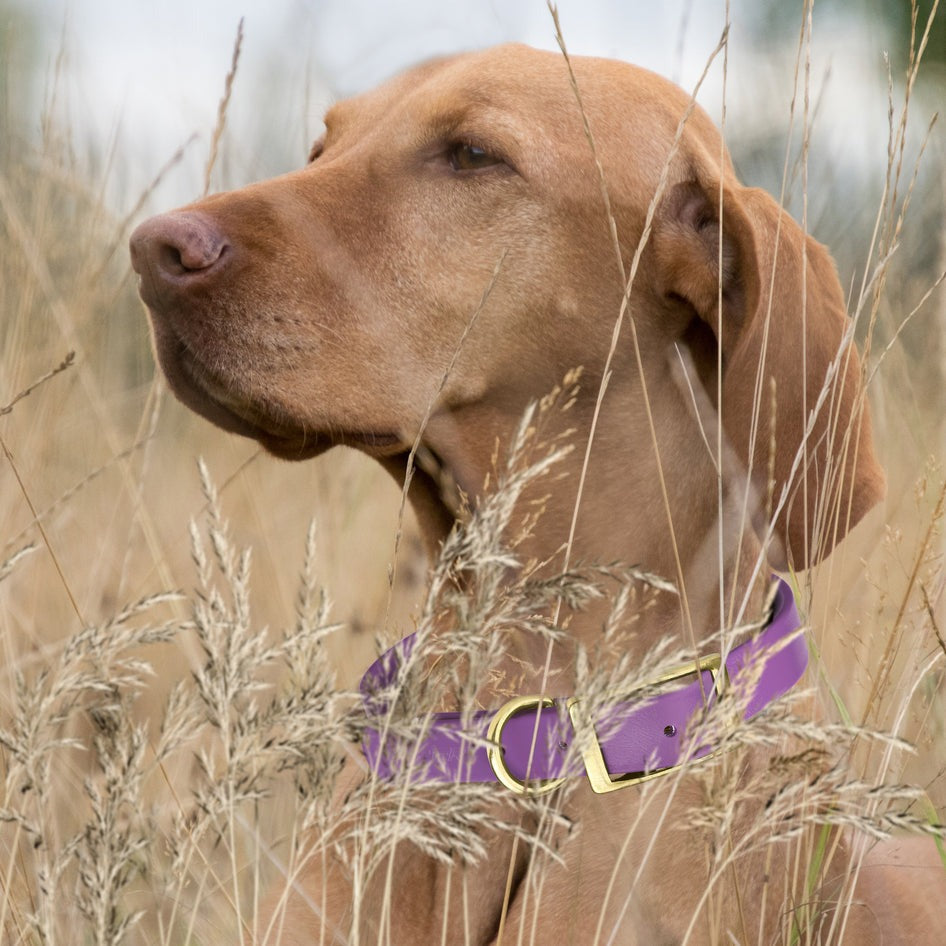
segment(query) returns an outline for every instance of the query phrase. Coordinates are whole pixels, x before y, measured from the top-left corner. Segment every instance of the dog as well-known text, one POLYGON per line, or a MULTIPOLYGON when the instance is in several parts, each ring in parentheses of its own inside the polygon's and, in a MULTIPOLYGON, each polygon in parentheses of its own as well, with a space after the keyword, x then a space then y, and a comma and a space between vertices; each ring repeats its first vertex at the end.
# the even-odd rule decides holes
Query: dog
MULTIPOLYGON (((668 636, 702 654, 728 621, 764 614, 768 569, 808 568, 823 558, 884 495, 857 355, 833 261, 768 195, 740 184, 715 124, 679 87, 649 72, 612 60, 563 56, 511 44, 422 64, 373 91, 332 106, 306 168, 149 219, 132 234, 131 251, 161 367, 179 400, 218 426, 256 440, 277 457, 303 461, 341 444, 373 456, 403 483, 410 450, 419 445, 430 462, 415 470, 407 492, 432 555, 454 527, 458 510, 440 486, 448 479, 476 512, 497 448, 506 449, 526 406, 579 365, 584 372, 569 413, 547 423, 579 446, 560 460, 562 476, 541 484, 546 506, 518 551, 522 559, 561 565, 566 538, 571 561, 635 563, 674 582, 680 594, 657 595, 627 647, 638 655, 668 636)), ((694 774, 601 794, 592 790, 590 774, 569 794, 563 811, 580 829, 543 868, 541 898, 526 850, 507 834, 491 834, 486 862, 455 872, 406 843, 399 846, 383 912, 383 878, 365 880, 352 917, 353 880, 342 865, 321 866, 297 885, 325 894, 316 907, 302 895, 280 905, 280 942, 495 943, 524 931, 531 943, 788 943, 791 911, 804 904, 818 920, 798 941, 847 944, 946 943, 944 870, 931 845, 892 840, 860 860, 838 839, 831 875, 809 890, 782 848, 748 853, 714 881, 718 896, 707 900, 707 851, 673 823, 702 790, 694 774), (666 817, 641 817, 643 792, 666 817)), ((575 643, 592 648, 602 617, 594 608, 569 615, 569 642, 555 645, 545 674, 546 646, 524 641, 516 655, 533 691, 566 698, 573 689, 575 643)), ((527 786, 495 755, 488 765, 513 788, 527 786)), ((749 804, 730 827, 733 845, 758 812, 749 804)), ((364 765, 349 763, 340 782, 349 788, 364 778, 364 765)), ((749 767, 770 765, 772 750, 759 749, 749 767)), ((622 776, 598 771, 606 789, 622 776)))

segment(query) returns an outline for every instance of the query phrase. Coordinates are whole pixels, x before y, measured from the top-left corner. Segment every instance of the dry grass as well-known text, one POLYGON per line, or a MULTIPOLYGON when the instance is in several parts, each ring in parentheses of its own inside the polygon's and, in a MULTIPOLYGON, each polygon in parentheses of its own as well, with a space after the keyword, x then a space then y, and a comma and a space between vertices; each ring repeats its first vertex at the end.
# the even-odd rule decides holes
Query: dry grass
MULTIPOLYGON (((583 656, 579 668, 588 697, 642 681, 681 656, 657 649, 643 668, 622 665, 620 641, 649 592, 651 577, 630 571, 567 573, 555 580, 505 579, 516 552, 505 543, 514 497, 530 478, 553 475, 557 444, 543 444, 531 414, 499 478, 503 487, 446 549, 438 569, 428 580, 413 525, 404 525, 393 589, 387 580, 401 526, 398 491, 367 460, 340 451, 302 467, 279 464, 193 418, 168 399, 151 363, 144 320, 123 250, 129 224, 148 198, 128 194, 129 213, 116 213, 102 201, 102 172, 75 158, 67 131, 45 120, 40 144, 27 143, 20 127, 0 127, 0 136, 23 146, 0 152, 0 624, 4 659, 0 685, 0 936, 9 944, 247 942, 258 930, 260 898, 275 876, 291 880, 307 862, 328 856, 354 831, 356 876, 386 868, 395 839, 408 837, 436 858, 476 860, 484 855, 481 826, 495 823, 483 788, 437 790, 436 806, 407 806, 408 784, 368 782, 329 816, 329 802, 341 761, 366 724, 353 685, 380 645, 418 627, 424 657, 446 646, 464 675, 417 679, 416 664, 405 667, 386 725, 395 733, 417 725, 445 688, 471 707, 477 683, 503 652, 503 628, 514 624, 550 640, 563 630, 531 615, 607 594, 614 603, 601 652, 583 656), (446 614, 458 630, 449 642, 429 633, 446 614)), ((892 98, 889 175, 870 241, 857 234, 864 281, 850 299, 861 339, 872 344, 873 395, 891 498, 823 567, 799 579, 820 660, 809 681, 828 721, 818 726, 781 704, 750 727, 726 725, 731 750, 706 767, 706 803, 691 812, 690 826, 723 841, 744 797, 771 797, 765 820, 741 837, 739 850, 717 843, 716 877, 749 847, 790 843, 804 876, 825 858, 822 823, 853 825, 873 835, 939 824, 946 801, 944 707, 939 693, 946 650, 942 529, 946 486, 942 440, 943 265, 916 269, 896 249, 909 241, 915 204, 943 197, 916 191, 905 129, 913 79, 892 98), (753 783, 736 784, 732 760, 758 744, 781 746, 787 733, 805 746, 753 783), (911 350, 911 321, 932 341, 911 350)), ((557 856, 548 839, 563 826, 554 807, 529 800, 539 831, 519 838, 538 859, 557 856)), ((819 920, 799 912, 789 918, 784 942, 804 942, 819 920)), ((231 73, 212 148, 220 147, 231 73)), ((942 153, 922 156, 944 175, 942 153)))

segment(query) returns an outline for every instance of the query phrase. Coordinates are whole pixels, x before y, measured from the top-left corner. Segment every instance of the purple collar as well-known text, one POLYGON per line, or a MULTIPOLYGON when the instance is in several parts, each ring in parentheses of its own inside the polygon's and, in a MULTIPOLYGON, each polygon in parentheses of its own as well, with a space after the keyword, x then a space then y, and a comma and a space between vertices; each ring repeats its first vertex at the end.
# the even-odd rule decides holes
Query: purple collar
MULTIPOLYGON (((587 774, 595 792, 607 792, 668 773, 683 763, 711 755, 715 746, 700 744, 697 732, 705 705, 726 689, 743 687, 744 718, 749 719, 796 684, 807 666, 808 654, 791 588, 779 578, 769 622, 759 634, 730 651, 723 666, 719 655, 700 658, 698 671, 693 661, 655 681, 657 687, 692 678, 690 682, 664 693, 615 703, 591 726, 578 699, 515 698, 496 711, 433 714, 418 742, 412 746, 372 728, 364 733, 363 750, 371 768, 382 779, 407 769, 413 782, 500 782, 519 794, 536 794, 553 789, 566 777, 587 774), (762 669, 752 666, 759 660, 764 661, 762 669), (570 747, 577 740, 580 753, 570 747)), ((396 682, 399 666, 412 652, 416 635, 410 635, 381 656, 364 674, 360 686, 369 715, 383 715, 386 705, 375 695, 396 682)))

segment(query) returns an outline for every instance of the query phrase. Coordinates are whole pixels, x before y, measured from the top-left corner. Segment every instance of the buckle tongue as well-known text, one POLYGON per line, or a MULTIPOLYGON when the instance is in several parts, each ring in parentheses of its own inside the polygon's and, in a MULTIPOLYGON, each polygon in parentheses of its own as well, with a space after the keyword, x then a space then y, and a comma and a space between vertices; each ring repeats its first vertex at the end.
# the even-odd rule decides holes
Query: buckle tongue
MULTIPOLYGON (((683 762, 646 771, 632 772, 612 776, 607 769, 599 739, 593 724, 582 711, 579 699, 573 697, 566 704, 572 724, 579 735, 579 744, 582 748, 582 757, 592 790, 600 795, 642 783, 678 770, 688 761, 697 761, 692 758, 683 762)), ((713 690, 718 698, 722 693, 722 681, 727 677, 720 654, 712 654, 673 669, 655 681, 655 685, 661 685, 709 671, 713 678, 713 690)), ((706 758, 714 753, 708 753, 698 758, 706 758)))

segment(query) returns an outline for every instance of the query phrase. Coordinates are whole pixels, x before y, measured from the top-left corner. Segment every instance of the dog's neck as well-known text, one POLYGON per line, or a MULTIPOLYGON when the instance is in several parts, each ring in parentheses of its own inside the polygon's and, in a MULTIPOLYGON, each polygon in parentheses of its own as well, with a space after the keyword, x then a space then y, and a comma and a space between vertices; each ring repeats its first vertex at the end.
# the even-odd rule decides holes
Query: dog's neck
MULTIPOLYGON (((712 412, 711 406, 695 404, 687 380, 670 366, 648 378, 650 403, 661 405, 658 416, 642 417, 645 408, 638 380, 614 381, 599 406, 592 449, 585 449, 597 402, 597 391, 581 393, 569 411, 542 421, 550 444, 567 442, 570 448, 548 476, 540 478, 521 498, 511 528, 515 530, 542 497, 544 509, 516 549, 519 560, 544 563, 549 573, 568 567, 619 563, 636 566, 667 579, 679 589, 680 595, 659 594, 640 630, 637 646, 645 649, 666 635, 676 636, 680 645, 698 649, 723 627, 756 618, 762 608, 768 576, 750 520, 751 502, 732 485, 746 480, 738 471, 724 470, 725 491, 721 491, 709 435, 701 433, 696 411, 712 412)), ((434 446, 475 510, 483 495, 482 484, 497 481, 491 458, 496 455, 495 444, 477 443, 468 431, 498 429, 494 418, 471 417, 480 409, 474 406, 463 416, 452 418, 452 429, 464 432, 463 440, 441 436, 434 446)), ((452 522, 441 504, 430 502, 429 492, 418 490, 411 495, 429 549, 436 551, 452 522)), ((605 612, 603 606, 570 615, 571 635, 587 646, 599 631, 605 612)), ((512 430, 516 418, 511 411, 505 427, 512 430)))

